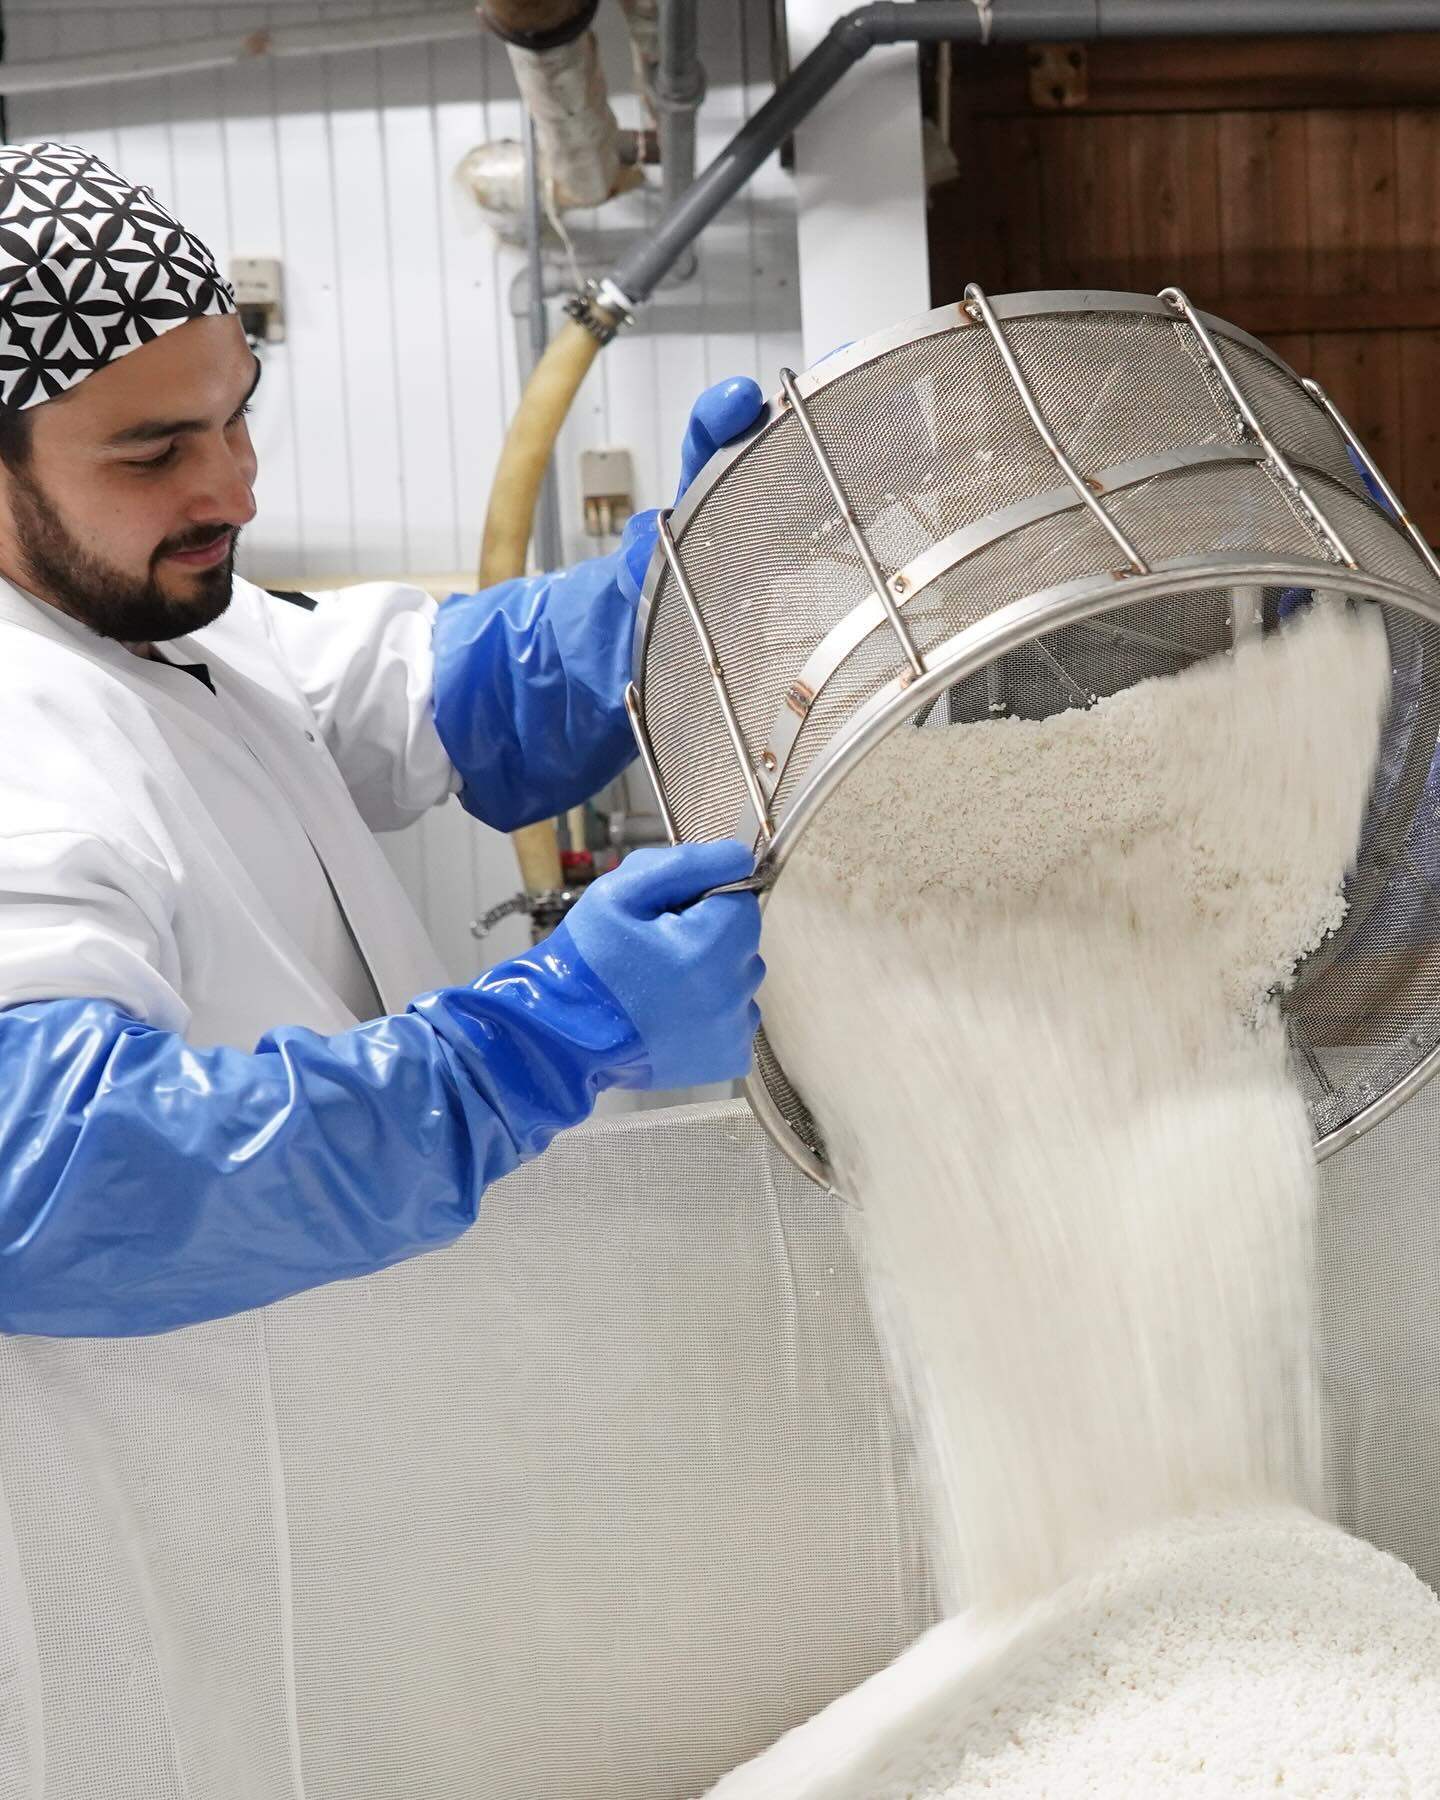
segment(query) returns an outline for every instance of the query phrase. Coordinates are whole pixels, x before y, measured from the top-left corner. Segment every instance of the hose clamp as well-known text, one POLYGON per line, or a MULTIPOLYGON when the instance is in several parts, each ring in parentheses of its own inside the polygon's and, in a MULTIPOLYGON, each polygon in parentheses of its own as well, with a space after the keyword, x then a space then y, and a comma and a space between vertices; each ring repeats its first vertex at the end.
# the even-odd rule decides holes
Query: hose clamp
POLYGON ((609 344, 621 330, 633 323, 635 304, 607 277, 597 281, 590 281, 564 304, 566 313, 594 337, 602 347, 609 344))

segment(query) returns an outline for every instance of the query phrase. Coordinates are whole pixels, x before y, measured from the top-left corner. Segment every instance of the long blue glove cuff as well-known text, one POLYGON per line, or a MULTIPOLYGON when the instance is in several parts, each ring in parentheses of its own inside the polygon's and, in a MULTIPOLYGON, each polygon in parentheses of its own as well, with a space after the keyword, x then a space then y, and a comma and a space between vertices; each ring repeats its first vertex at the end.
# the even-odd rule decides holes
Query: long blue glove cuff
POLYGON ((104 1002, 71 999, 0 1010, 0 1330, 51 1335, 128 1335, 162 1331, 258 1306, 320 1283, 371 1271, 451 1240, 475 1220, 484 1188, 588 1115, 601 1088, 646 1079, 645 1054, 627 1014, 567 946, 551 942, 465 986, 424 995, 406 1011, 328 1038, 294 1027, 267 1034, 252 1052, 192 1048, 175 1035, 140 1024, 104 1002))
MULTIPOLYGON (((636 754, 622 699, 631 674, 635 612, 657 533, 654 512, 631 518, 618 551, 559 573, 514 579, 478 593, 454 595, 439 608, 434 629, 435 719, 442 742, 462 781, 461 802, 474 816, 499 829, 512 830, 584 801, 617 776, 636 754)), ((731 378, 709 388, 696 400, 682 446, 679 494, 683 494, 718 447, 750 428, 764 403, 760 388, 748 378, 731 378)))
POLYGON ((636 582, 631 564, 638 560, 640 581, 654 541, 653 514, 633 520, 619 551, 557 573, 511 580, 473 595, 454 595, 439 608, 433 630, 435 719, 440 738, 462 781, 461 802, 469 813, 500 830, 512 830, 580 803, 618 776, 636 752, 622 697, 630 677, 636 582))

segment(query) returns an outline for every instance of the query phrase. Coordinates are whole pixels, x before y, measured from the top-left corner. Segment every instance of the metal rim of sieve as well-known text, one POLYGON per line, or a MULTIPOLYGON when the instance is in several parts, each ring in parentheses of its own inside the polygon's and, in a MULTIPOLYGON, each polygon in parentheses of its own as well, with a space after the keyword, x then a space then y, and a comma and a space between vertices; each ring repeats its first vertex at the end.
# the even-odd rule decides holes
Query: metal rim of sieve
MULTIPOLYGON (((1351 597, 1393 606, 1440 627, 1440 599, 1316 559, 1221 561, 1185 558, 1154 569, 1150 575, 1086 577, 1017 600, 927 652, 926 674, 908 681, 898 676, 859 710, 832 740, 791 802, 762 859, 772 890, 799 841, 833 793, 882 740, 956 683, 983 670, 991 662, 1056 629, 1102 616, 1105 612, 1180 592, 1227 588, 1238 584, 1327 586, 1351 597)), ((1408 1074, 1347 1122, 1314 1141, 1315 1160, 1325 1160, 1383 1121, 1440 1071, 1440 1048, 1438 1044, 1408 1074)), ((745 1083, 746 1097, 761 1124, 788 1159, 812 1180, 833 1192, 835 1184, 829 1164, 810 1150, 784 1116, 757 1068, 745 1083)))
MULTIPOLYGON (((962 301, 937 308, 847 346, 795 377, 794 389, 805 402, 842 377, 907 345, 960 328, 976 328, 977 320, 962 301)), ((1115 290, 1036 290, 991 297, 987 303, 1001 323, 1036 316, 1106 312, 1148 315, 1175 321, 1176 309, 1162 297, 1115 290)), ((677 535, 682 533, 696 509, 770 426, 788 411, 785 394, 769 398, 748 431, 716 451, 667 517, 677 535)), ((648 567, 635 619, 632 662, 638 679, 643 667, 655 597, 666 567, 662 558, 655 556, 648 567)), ((1265 344, 1233 324, 1198 309, 1194 314, 1211 333, 1245 346, 1295 381, 1301 381, 1287 363, 1265 344)), ((1348 436, 1353 436, 1313 383, 1300 383, 1313 391, 1348 436)))
MULTIPOLYGON (((771 401, 744 437, 716 455, 673 513, 661 515, 660 550, 647 573, 635 627, 635 684, 625 698, 632 726, 671 841, 680 841, 644 719, 645 668, 659 587, 667 572, 691 621, 748 798, 735 834, 761 842, 761 863, 772 881, 826 798, 873 746, 951 687, 1010 652, 1052 632, 1140 602, 1204 590, 1296 584, 1387 604, 1440 626, 1440 562, 1354 433, 1317 385, 1300 379, 1272 350, 1228 323, 1196 310, 1178 288, 1151 297, 1102 289, 989 297, 973 285, 960 305, 943 307, 848 347, 799 377, 782 370, 783 397, 771 401), (987 328, 1029 419, 1064 478, 1064 485, 962 526, 888 578, 880 568, 806 407, 807 399, 850 373, 920 340, 974 326, 987 328), (815 646, 785 700, 796 720, 782 709, 759 769, 748 748, 720 658, 676 544, 695 511, 771 426, 791 412, 805 436, 871 584, 871 592, 815 646), (1148 315, 1189 327, 1222 404, 1233 412, 1240 436, 1229 444, 1191 443, 1122 467, 1082 476, 1052 432, 1003 329, 1008 320, 1069 313, 1148 315), (1158 474, 1226 461, 1260 463, 1308 523, 1329 556, 1144 558, 1100 499, 1158 474), (1217 348, 1216 337, 1245 346, 1307 393, 1348 444, 1353 459, 1385 496, 1397 534, 1408 539, 1437 583, 1435 595, 1363 572, 1318 499, 1268 431, 1217 348), (1108 534, 1124 566, 1021 597, 919 655, 901 610, 934 579, 982 546, 1038 519, 1082 506, 1108 534), (843 723, 801 781, 777 828, 769 806, 815 692, 871 632, 888 625, 906 667, 843 723)), ((745 1090, 753 1110, 778 1147, 808 1178, 833 1189, 832 1171, 786 1116, 757 1063, 745 1090)), ((1440 1068, 1440 1044, 1382 1094, 1314 1142, 1317 1160, 1332 1154, 1392 1113, 1440 1068)), ((799 1105, 805 1104, 769 1047, 777 1073, 799 1105)))

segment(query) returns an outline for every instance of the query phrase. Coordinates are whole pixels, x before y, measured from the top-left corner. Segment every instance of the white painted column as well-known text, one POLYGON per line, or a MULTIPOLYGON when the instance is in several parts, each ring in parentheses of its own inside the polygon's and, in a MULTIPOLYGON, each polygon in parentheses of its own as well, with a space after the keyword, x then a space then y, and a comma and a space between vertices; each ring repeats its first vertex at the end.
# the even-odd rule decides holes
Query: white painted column
MULTIPOLYGON (((799 273, 805 358, 809 364, 840 345, 930 307, 930 296, 919 94, 914 45, 875 48, 843 78, 796 133, 799 273)), ((819 41, 833 22, 853 7, 857 0, 787 0, 786 10, 792 67, 819 41)))

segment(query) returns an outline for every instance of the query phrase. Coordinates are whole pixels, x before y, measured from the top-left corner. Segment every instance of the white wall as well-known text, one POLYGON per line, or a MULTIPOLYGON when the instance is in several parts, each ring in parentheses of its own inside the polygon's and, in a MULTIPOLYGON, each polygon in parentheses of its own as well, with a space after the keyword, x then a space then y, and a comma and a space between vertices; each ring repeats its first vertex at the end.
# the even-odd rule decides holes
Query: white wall
MULTIPOLYGON (((10 136, 78 139, 154 189, 218 254, 279 255, 286 274, 287 342, 271 349, 252 425, 261 461, 258 519, 246 536, 244 572, 262 581, 390 574, 436 577, 473 568, 488 483, 517 388, 508 288, 519 258, 499 248, 452 172, 471 145, 520 132, 515 92, 502 46, 478 32, 473 42, 331 56, 10 101, 10 136)), ((778 365, 799 358, 794 212, 789 180, 772 161, 707 236, 697 278, 663 297, 638 330, 603 354, 572 414, 558 459, 568 556, 610 547, 584 538, 573 477, 580 447, 616 443, 634 454, 639 506, 670 496, 688 406, 702 386, 729 373, 751 373, 773 388, 778 365)), ((4 0, 7 61, 252 29, 270 24, 419 10, 418 0, 272 5, 4 0)), ((518 886, 508 843, 450 807, 387 846, 457 978, 522 943, 523 926, 503 926, 478 955, 467 922, 518 886)), ((702 46, 711 84, 699 125, 702 162, 770 91, 767 0, 703 0, 702 46)), ((605 59, 621 123, 638 123, 622 19, 614 0, 599 15, 605 59)), ((655 209, 653 197, 635 196, 576 222, 584 241, 605 253, 655 209)))
MULTIPOLYGON (((813 363, 841 346, 931 307, 917 55, 914 45, 873 48, 809 115, 794 135, 804 359, 813 363)), ((856 0, 787 0, 786 15, 792 64, 813 49, 836 19, 853 8, 856 0)))

